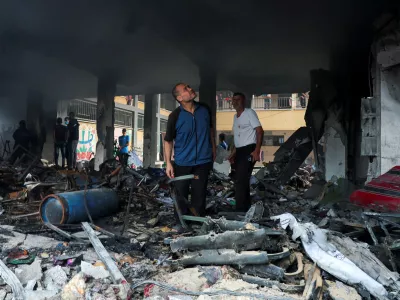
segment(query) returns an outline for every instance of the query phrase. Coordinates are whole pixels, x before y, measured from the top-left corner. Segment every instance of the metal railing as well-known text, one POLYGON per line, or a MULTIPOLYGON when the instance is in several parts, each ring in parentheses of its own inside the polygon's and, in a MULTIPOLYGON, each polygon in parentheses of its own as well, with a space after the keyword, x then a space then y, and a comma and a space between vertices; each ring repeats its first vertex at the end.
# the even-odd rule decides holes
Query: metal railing
MULTIPOLYGON (((256 97, 252 99, 252 108, 260 110, 274 110, 278 109, 289 110, 294 108, 297 109, 307 109, 308 100, 302 97, 298 97, 294 99, 291 97, 266 98, 259 96, 261 97, 256 97)), ((223 99, 221 100, 216 100, 216 105, 217 111, 231 111, 235 109, 232 106, 232 100, 223 99)))
POLYGON ((217 111, 227 111, 234 110, 234 108, 232 106, 232 102, 231 100, 221 99, 223 100, 218 100, 216 101, 216 105, 217 111))
POLYGON ((253 109, 263 109, 267 110, 272 109, 292 109, 292 98, 290 97, 279 97, 274 99, 272 98, 265 98, 257 97, 253 99, 252 106, 253 109))

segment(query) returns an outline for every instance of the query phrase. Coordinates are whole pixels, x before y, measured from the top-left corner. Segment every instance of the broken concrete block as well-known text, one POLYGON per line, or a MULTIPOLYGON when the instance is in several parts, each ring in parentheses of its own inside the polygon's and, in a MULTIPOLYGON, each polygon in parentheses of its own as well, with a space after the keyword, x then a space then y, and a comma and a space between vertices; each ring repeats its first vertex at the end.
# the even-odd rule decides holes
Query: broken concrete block
POLYGON ((97 254, 94 249, 90 248, 85 252, 83 254, 83 259, 84 261, 93 263, 99 260, 99 256, 97 254))
POLYGON ((7 292, 5 290, 1 289, 0 292, 0 300, 4 300, 7 294, 7 292))
POLYGON ((67 283, 63 289, 62 293, 61 294, 61 299, 64 300, 83 300, 85 299, 85 295, 86 283, 85 284, 84 274, 81 272, 76 275, 72 278, 70 282, 67 283))
POLYGON ((15 274, 20 281, 23 285, 27 284, 30 280, 34 280, 36 281, 41 279, 43 274, 42 271, 41 264, 41 260, 37 259, 35 259, 35 261, 30 265, 21 265, 17 268, 15 270, 15 274))
POLYGON ((36 284, 36 280, 34 279, 32 280, 31 280, 26 284, 25 289, 25 290, 29 291, 30 290, 32 291, 34 288, 36 284))
POLYGON ((82 261, 81 264, 81 272, 87 276, 94 277, 92 278, 99 279, 103 279, 109 277, 110 275, 109 271, 105 270, 102 266, 98 266, 98 267, 92 265, 84 261, 82 261))
POLYGON ((156 218, 153 218, 148 221, 147 222, 148 225, 152 227, 153 227, 157 224, 159 220, 157 216, 156 218))
POLYGON ((331 209, 327 212, 327 216, 329 217, 336 218, 337 216, 336 212, 332 209, 331 209))
POLYGON ((359 300, 363 299, 361 297, 353 287, 350 287, 346 285, 339 281, 334 282, 326 280, 326 282, 328 286, 328 292, 330 296, 333 300, 345 300, 349 299, 354 300, 359 300))
POLYGON ((55 240, 54 239, 42 236, 28 234, 25 240, 24 239, 23 247, 27 249, 35 248, 48 249, 56 247, 60 242, 55 240))
POLYGON ((51 291, 45 290, 43 291, 27 291, 25 295, 27 297, 24 299, 29 300, 48 300, 48 299, 57 295, 57 291, 51 291))
POLYGON ((136 238, 139 242, 143 242, 147 241, 150 237, 151 236, 145 233, 143 233, 136 237, 136 238))
POLYGON ((45 275, 44 284, 46 288, 46 290, 53 290, 57 291, 57 292, 61 290, 68 280, 67 274, 64 271, 61 266, 56 266, 46 271, 44 275, 45 275))
POLYGON ((5 299, 6 300, 14 300, 14 297, 12 293, 8 293, 5 299))
POLYGON ((0 238, 3 240, 7 240, 4 242, 2 242, 1 247, 3 251, 10 249, 16 248, 21 244, 24 242, 26 236, 27 235, 16 232, 12 232, 12 235, 0 234, 0 238))
POLYGON ((299 192, 295 191, 289 191, 286 196, 288 198, 286 199, 292 200, 296 200, 299 196, 299 192))

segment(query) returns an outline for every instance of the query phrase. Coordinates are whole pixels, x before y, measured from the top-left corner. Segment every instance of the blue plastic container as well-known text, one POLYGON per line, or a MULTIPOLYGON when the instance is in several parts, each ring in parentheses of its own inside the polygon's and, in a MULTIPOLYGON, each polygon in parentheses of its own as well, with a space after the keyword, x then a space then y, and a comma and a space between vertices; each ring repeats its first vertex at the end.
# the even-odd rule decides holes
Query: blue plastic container
MULTIPOLYGON (((43 222, 48 222, 54 224, 71 224, 83 222, 89 220, 85 209, 84 198, 85 191, 75 191, 49 195, 42 201, 40 208, 40 215, 43 222)), ((86 191, 86 199, 89 211, 93 219, 94 219, 110 215, 119 211, 119 200, 115 191, 107 188, 102 188, 98 189, 90 189, 86 191)))

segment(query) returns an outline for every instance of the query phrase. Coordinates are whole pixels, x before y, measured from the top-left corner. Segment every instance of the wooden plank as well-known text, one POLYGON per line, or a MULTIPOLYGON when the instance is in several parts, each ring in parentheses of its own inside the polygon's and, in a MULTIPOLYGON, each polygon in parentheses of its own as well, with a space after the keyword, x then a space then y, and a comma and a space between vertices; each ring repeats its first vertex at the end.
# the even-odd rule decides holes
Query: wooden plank
POLYGON ((25 298, 24 291, 23 287, 21 283, 14 273, 0 260, 0 275, 7 284, 11 286, 13 293, 13 299, 20 300, 26 299, 25 298))
POLYGON ((87 222, 83 222, 82 225, 83 228, 87 234, 91 243, 97 254, 101 260, 105 265, 110 273, 113 281, 116 284, 126 283, 127 282, 115 263, 107 251, 104 247, 92 228, 87 222))

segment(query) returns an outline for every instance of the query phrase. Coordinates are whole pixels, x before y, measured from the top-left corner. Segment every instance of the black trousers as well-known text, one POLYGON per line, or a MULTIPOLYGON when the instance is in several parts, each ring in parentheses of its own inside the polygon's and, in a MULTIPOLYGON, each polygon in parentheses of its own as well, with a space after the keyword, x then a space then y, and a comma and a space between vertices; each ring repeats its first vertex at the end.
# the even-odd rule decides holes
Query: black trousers
MULTIPOLYGON (((174 165, 174 173, 175 177, 193 174, 198 176, 198 179, 178 181, 175 182, 176 199, 180 209, 183 214, 189 214, 189 209, 188 204, 195 210, 197 214, 201 216, 205 216, 206 210, 206 197, 207 187, 209 172, 213 167, 213 163, 212 162, 208 163, 194 166, 182 166, 174 165), (189 189, 191 186, 191 200, 190 204, 188 203, 189 189)), ((175 213, 177 218, 176 211, 175 213)))
POLYGON ((62 161, 62 165, 63 169, 65 166, 66 152, 65 154, 66 144, 65 142, 55 142, 54 145, 54 157, 55 165, 58 166, 59 164, 58 165, 59 152, 61 152, 62 161))
POLYGON ((235 177, 236 187, 235 191, 236 209, 238 211, 246 211, 250 208, 251 204, 250 191, 250 179, 255 163, 250 158, 250 154, 256 149, 256 144, 251 144, 244 147, 236 148, 235 167, 235 177))
POLYGON ((129 155, 128 153, 119 153, 118 155, 120 163, 124 166, 127 166, 129 155))

